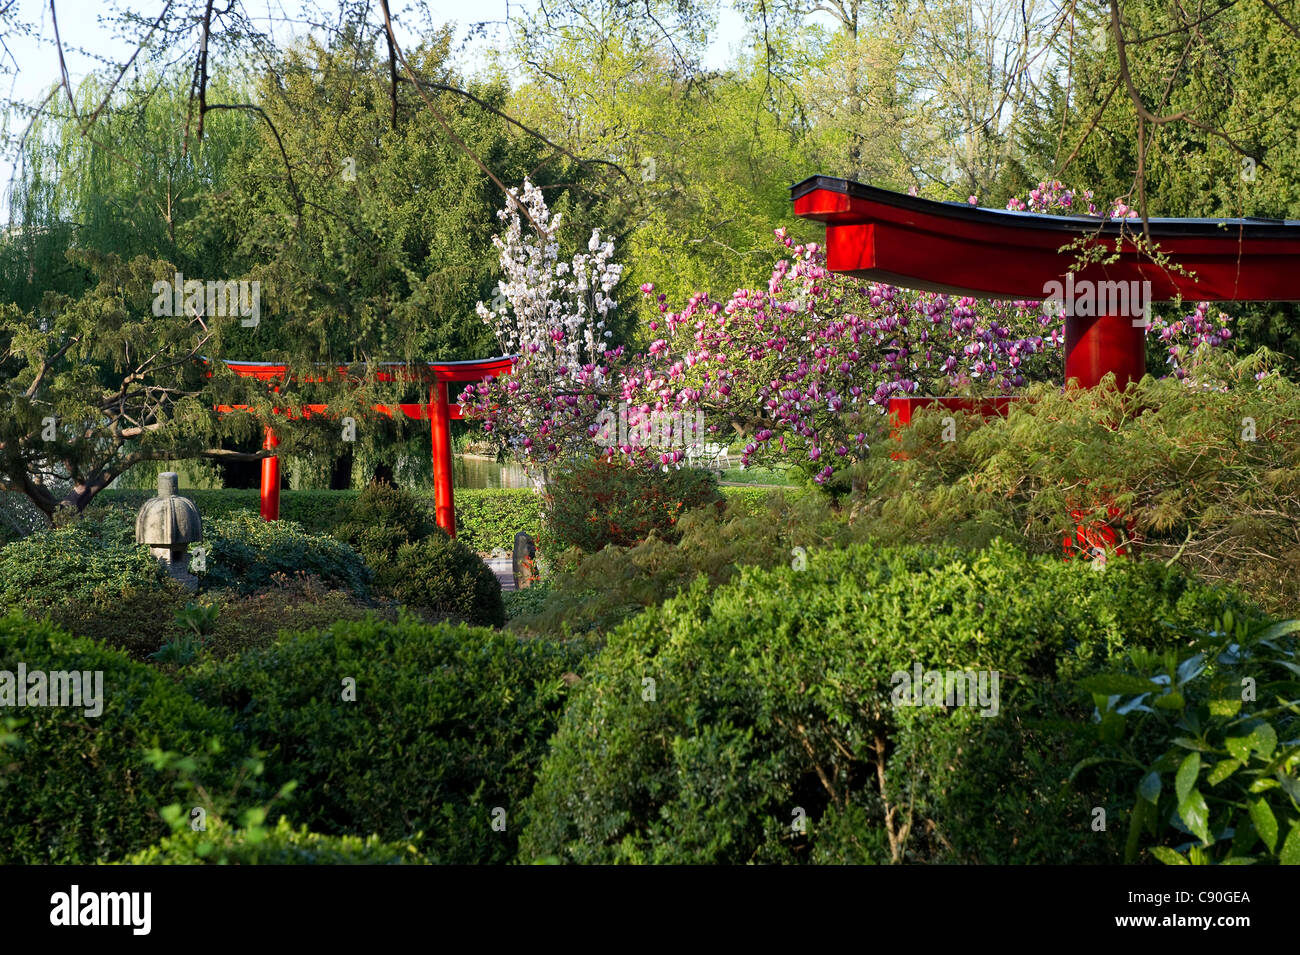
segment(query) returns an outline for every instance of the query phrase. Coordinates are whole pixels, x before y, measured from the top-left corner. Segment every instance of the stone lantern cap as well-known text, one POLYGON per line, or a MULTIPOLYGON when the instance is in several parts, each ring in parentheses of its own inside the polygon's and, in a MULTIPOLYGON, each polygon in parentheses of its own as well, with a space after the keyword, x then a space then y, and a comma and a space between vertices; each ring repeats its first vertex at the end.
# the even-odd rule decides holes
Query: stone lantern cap
POLYGON ((194 503, 189 499, 178 495, 178 474, 174 472, 162 472, 158 480, 158 496, 145 502, 137 516, 135 536, 138 544, 146 544, 155 550, 164 549, 176 554, 183 554, 189 544, 202 540, 202 525, 200 515, 194 503))

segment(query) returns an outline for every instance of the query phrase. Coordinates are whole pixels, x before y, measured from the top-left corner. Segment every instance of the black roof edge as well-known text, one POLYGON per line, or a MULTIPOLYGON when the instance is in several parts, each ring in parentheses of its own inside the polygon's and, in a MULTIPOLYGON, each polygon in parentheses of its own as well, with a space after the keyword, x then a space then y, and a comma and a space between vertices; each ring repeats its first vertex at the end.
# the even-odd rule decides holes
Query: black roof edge
MULTIPOLYGON (((1104 219, 1092 216, 1065 216, 994 209, 957 202, 943 202, 895 192, 850 180, 815 174, 790 187, 792 201, 821 189, 917 212, 942 216, 950 219, 1064 232, 1099 231, 1109 234, 1120 234, 1125 222, 1137 224, 1140 220, 1104 219)), ((1221 236, 1228 232, 1246 237, 1259 238, 1277 237, 1300 238, 1300 220, 1289 220, 1249 217, 1232 219, 1184 218, 1153 218, 1149 220, 1153 236, 1221 236)))

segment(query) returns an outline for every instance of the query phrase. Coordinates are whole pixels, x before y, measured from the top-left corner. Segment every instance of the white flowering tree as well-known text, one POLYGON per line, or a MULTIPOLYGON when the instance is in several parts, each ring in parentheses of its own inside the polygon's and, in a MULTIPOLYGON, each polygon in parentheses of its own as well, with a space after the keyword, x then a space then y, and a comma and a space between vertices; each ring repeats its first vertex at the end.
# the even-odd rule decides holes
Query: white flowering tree
POLYGON ((623 268, 612 261, 615 245, 594 229, 585 250, 563 262, 556 236, 561 217, 551 215, 540 190, 526 179, 521 192, 512 191, 499 217, 506 225, 504 235, 494 236, 503 275, 491 308, 480 301, 476 311, 494 331, 504 353, 517 356, 510 375, 469 386, 458 398, 467 417, 482 421, 485 433, 534 472, 559 458, 591 454, 594 423, 607 401, 611 366, 622 354, 622 348, 610 349, 608 321, 617 304, 611 295, 623 268), (524 207, 533 222, 529 223, 520 212, 524 207))

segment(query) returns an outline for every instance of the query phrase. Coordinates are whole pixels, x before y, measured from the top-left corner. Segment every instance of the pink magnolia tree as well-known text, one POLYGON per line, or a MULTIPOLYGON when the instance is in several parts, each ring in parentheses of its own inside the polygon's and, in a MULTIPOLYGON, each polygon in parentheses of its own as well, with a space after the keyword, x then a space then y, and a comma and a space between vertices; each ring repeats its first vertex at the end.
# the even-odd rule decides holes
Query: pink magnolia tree
MULTIPOLYGON (((544 467, 559 458, 600 454, 664 468, 679 467, 689 459, 690 443, 704 437, 681 428, 702 415, 706 434, 744 439, 743 464, 797 464, 821 484, 866 456, 890 397, 925 394, 1008 394, 1031 380, 1060 379, 1063 321, 1037 301, 990 301, 903 289, 831 273, 818 243, 797 244, 780 228, 775 235, 785 256, 777 262, 764 288, 736 290, 724 301, 700 292, 675 312, 650 283, 640 288, 650 312, 643 330, 650 344, 635 355, 603 344, 620 268, 612 263, 613 244, 593 233, 587 252, 562 263, 541 193, 525 182, 523 198, 513 197, 501 214, 507 233, 496 240, 504 276, 500 288, 506 307, 479 310, 507 351, 520 355, 510 376, 469 387, 460 399, 466 413, 530 467, 544 467), (517 206, 521 200, 544 231, 525 231, 517 206)), ((1167 344, 1169 364, 1180 378, 1197 347, 1220 345, 1231 336, 1227 317, 1202 303, 1189 315, 1172 320, 1153 315, 1147 334, 1167 344)), ((1090 193, 1074 194, 1053 182, 1033 191, 1027 204, 1013 200, 1010 207, 1043 212, 1095 210, 1090 193)), ((1133 216, 1122 203, 1114 203, 1111 216, 1133 216)))

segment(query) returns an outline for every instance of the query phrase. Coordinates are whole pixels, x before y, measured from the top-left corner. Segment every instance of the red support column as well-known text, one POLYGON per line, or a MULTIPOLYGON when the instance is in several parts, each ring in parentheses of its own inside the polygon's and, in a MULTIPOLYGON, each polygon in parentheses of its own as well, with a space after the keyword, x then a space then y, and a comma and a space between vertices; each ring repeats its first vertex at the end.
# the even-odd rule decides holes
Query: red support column
POLYGON ((446 384, 436 380, 430 391, 430 406, 432 457, 436 523, 454 538, 456 532, 456 526, 453 495, 453 472, 449 423, 450 413, 446 384))
POLYGON ((1114 372, 1117 384, 1121 389, 1131 382, 1140 380, 1145 373, 1145 327, 1134 327, 1134 318, 1108 315, 1099 317, 1065 316, 1065 383, 1076 378, 1080 386, 1087 388, 1096 387, 1107 372, 1114 372))
MULTIPOLYGON (((260 512, 263 519, 267 521, 277 520, 279 515, 280 477, 278 457, 270 456, 262 459, 261 484, 260 493, 261 497, 260 512)), ((278 440, 271 428, 267 427, 263 449, 272 449, 278 446, 278 440)))

